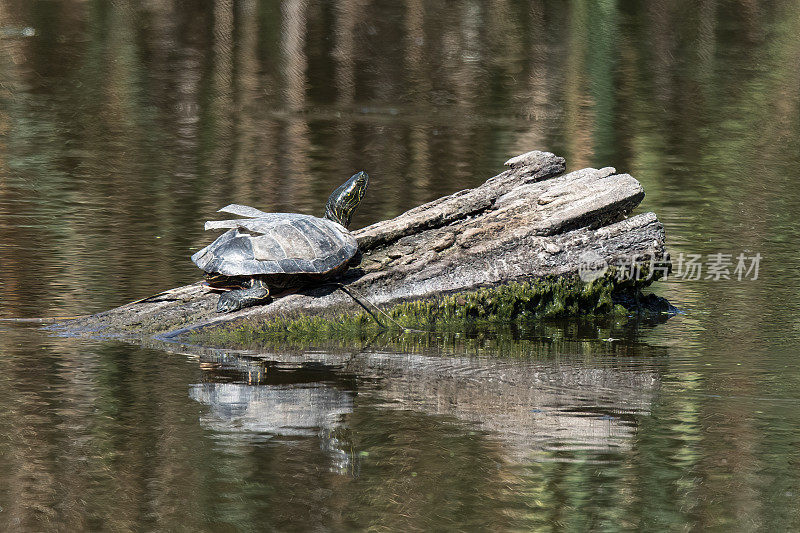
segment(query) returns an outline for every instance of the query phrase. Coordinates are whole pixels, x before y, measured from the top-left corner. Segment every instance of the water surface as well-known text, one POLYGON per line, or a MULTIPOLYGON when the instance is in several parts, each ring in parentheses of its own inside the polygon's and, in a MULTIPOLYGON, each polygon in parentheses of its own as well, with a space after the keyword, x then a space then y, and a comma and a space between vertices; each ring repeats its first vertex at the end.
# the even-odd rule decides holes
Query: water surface
POLYGON ((328 193, 358 169, 371 173, 371 189, 353 221, 353 228, 391 217, 423 202, 479 183, 500 171, 506 158, 536 148, 566 156, 570 168, 614 166, 639 178, 648 194, 640 209, 655 211, 665 225, 671 255, 762 254, 758 280, 678 279, 658 283, 655 290, 686 312, 662 324, 571 322, 450 337, 366 342, 302 353, 294 349, 224 354, 53 338, 29 326, 0 322, 0 528, 4 530, 145 529, 233 530, 294 529, 798 530, 800 520, 800 373, 796 360, 798 337, 800 165, 800 3, 795 1, 661 2, 376 1, 96 2, 2 0, 0 4, 0 317, 67 316, 95 312, 197 279, 199 273, 187 257, 210 240, 201 223, 232 201, 270 210, 321 214, 328 193))

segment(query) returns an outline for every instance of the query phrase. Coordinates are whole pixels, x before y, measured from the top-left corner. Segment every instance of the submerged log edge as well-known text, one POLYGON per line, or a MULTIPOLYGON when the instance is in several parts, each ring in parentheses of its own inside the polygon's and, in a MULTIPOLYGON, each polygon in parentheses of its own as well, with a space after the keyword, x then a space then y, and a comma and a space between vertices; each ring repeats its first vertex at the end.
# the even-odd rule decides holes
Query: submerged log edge
MULTIPOLYGON (((606 273, 604 291, 586 291, 578 276, 587 263, 608 266, 612 274, 631 269, 630 262, 647 272, 652 264, 669 269, 664 229, 654 213, 643 213, 626 218, 645 196, 639 181, 627 174, 618 174, 614 168, 587 168, 565 174, 565 159, 548 152, 532 151, 506 161, 508 169, 477 187, 452 194, 354 232, 361 252, 338 282, 349 288, 351 293, 387 311, 412 302, 434 302, 459 294, 482 294, 483 301, 492 301, 492 290, 502 290, 505 299, 516 294, 507 287, 522 287, 522 298, 538 297, 536 309, 554 309, 540 299, 552 297, 551 285, 559 284, 558 295, 572 289, 582 293, 569 306, 556 308, 556 313, 571 314, 608 310, 608 305, 591 299, 608 297, 608 290, 632 294, 659 277, 624 283, 606 273)), ((334 285, 322 285, 278 299, 270 303, 223 315, 215 313, 217 295, 205 293, 198 282, 95 315, 56 323, 47 327, 59 334, 133 339, 145 337, 177 339, 200 330, 207 333, 219 328, 283 324, 315 317, 335 320, 364 313, 359 303, 334 285)))

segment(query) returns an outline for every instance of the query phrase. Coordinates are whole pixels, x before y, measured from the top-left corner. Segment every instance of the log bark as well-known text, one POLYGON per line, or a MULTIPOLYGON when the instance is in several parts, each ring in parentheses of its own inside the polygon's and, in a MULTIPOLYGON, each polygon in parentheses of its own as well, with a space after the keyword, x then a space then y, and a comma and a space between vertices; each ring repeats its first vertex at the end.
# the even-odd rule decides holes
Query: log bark
MULTIPOLYGON (((664 229, 653 212, 625 218, 645 197, 640 183, 628 174, 617 174, 614 168, 588 168, 565 174, 565 159, 550 153, 533 151, 507 161, 508 169, 475 188, 458 192, 413 209, 393 219, 377 223, 354 232, 359 244, 360 258, 338 281, 381 308, 405 302, 551 276, 576 276, 588 259, 609 265, 625 266, 630 258, 655 258, 667 262, 664 229)), ((198 327, 219 325, 232 321, 308 315, 337 315, 361 310, 355 299, 329 285, 313 287, 263 305, 224 315, 215 313, 216 295, 204 293, 199 282, 96 315, 57 324, 54 328, 65 333, 129 337, 157 335, 171 337, 198 327)))

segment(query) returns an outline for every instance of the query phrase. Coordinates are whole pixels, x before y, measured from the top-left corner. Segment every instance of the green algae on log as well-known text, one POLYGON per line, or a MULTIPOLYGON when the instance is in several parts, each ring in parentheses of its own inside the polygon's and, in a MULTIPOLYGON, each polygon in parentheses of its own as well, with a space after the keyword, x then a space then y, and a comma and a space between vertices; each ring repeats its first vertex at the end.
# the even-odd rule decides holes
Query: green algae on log
POLYGON ((605 277, 587 283, 562 277, 509 284, 398 304, 375 316, 365 312, 327 317, 320 316, 276 317, 264 319, 236 320, 214 328, 197 329, 189 334, 189 338, 198 344, 241 346, 276 341, 285 341, 298 344, 308 343, 320 338, 362 338, 374 335, 384 329, 399 331, 407 329, 424 332, 441 332, 462 331, 469 327, 523 322, 535 318, 560 318, 579 315, 627 315, 627 310, 613 301, 612 292, 617 285, 605 277))
POLYGON ((349 294, 330 284, 313 287, 262 305, 223 315, 215 313, 216 295, 204 293, 199 283, 173 289, 156 296, 88 317, 58 323, 51 327, 66 334, 130 338, 155 336, 175 338, 203 330, 203 335, 232 330, 296 331, 298 335, 346 335, 354 329, 377 327, 355 297, 379 307, 402 326, 422 329, 439 328, 465 321, 504 321, 540 317, 611 313, 618 311, 611 299, 612 293, 622 297, 618 301, 636 302, 640 289, 657 279, 656 275, 633 282, 611 274, 633 268, 644 272, 654 263, 662 272, 669 268, 663 227, 652 212, 626 218, 645 196, 640 183, 628 174, 617 174, 614 168, 586 169, 564 174, 564 159, 547 152, 530 152, 507 161, 509 169, 473 189, 461 191, 410 210, 393 219, 376 223, 355 232, 361 254, 338 282, 349 289, 349 294), (589 285, 580 281, 587 262, 602 265, 606 275, 589 285))

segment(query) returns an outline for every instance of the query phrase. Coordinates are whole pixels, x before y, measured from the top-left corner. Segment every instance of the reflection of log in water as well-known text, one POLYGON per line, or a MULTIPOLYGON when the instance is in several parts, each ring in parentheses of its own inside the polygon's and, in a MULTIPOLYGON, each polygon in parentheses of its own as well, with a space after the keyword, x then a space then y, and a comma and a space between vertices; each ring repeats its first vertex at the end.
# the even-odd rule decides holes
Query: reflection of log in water
POLYGON ((510 454, 525 454, 533 450, 577 449, 601 451, 628 446, 635 429, 635 416, 648 413, 657 381, 655 374, 644 371, 621 371, 612 367, 590 366, 574 362, 542 362, 500 361, 489 358, 459 359, 409 355, 371 354, 367 360, 359 360, 355 365, 365 364, 364 375, 373 374, 382 378, 381 386, 373 393, 390 407, 420 410, 430 414, 449 415, 478 423, 481 428, 495 433, 509 445, 510 454))
POLYGON ((524 456, 534 452, 611 452, 629 447, 636 428, 636 417, 648 413, 658 384, 658 376, 652 368, 622 368, 596 362, 589 364, 576 360, 540 361, 460 357, 433 357, 413 354, 365 353, 356 355, 306 354, 301 355, 265 354, 238 357, 206 355, 204 359, 214 371, 208 375, 213 380, 233 371, 245 376, 251 385, 238 385, 233 399, 224 385, 212 383, 197 386, 192 396, 213 406, 212 412, 226 422, 211 426, 217 429, 235 423, 240 431, 267 432, 281 436, 302 427, 307 433, 311 427, 323 430, 335 427, 338 417, 363 405, 385 409, 418 411, 428 415, 454 417, 462 421, 476 424, 476 429, 488 432, 505 444, 507 456, 524 456), (286 384, 293 379, 308 383, 308 373, 324 371, 325 388, 293 389, 286 384), (282 376, 280 385, 261 385, 274 379, 277 372, 282 376))

